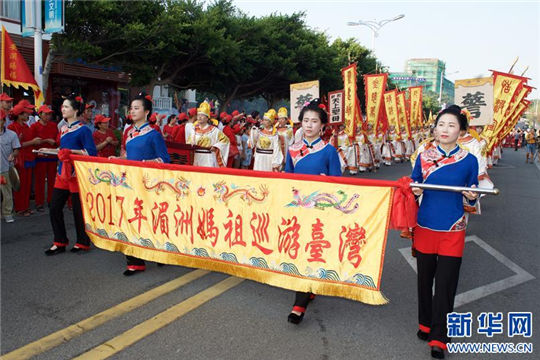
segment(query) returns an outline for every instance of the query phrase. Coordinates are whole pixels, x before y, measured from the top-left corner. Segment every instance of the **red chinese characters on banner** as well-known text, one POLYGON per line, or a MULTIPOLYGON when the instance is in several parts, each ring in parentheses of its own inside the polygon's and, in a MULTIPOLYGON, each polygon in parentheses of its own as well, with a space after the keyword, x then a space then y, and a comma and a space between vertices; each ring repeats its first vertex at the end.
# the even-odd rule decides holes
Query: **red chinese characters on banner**
POLYGON ((262 245, 265 244, 269 244, 268 228, 269 224, 269 213, 258 214, 253 211, 252 216, 250 223, 250 227, 252 231, 253 238, 252 241, 252 245, 258 248, 263 254, 268 255, 274 251, 262 245))
POLYGON ((218 239, 219 234, 219 230, 217 226, 215 226, 214 219, 214 209, 213 208, 209 209, 201 209, 198 216, 198 220, 197 233, 201 238, 202 240, 211 239, 210 242, 213 248, 216 244, 218 239))
POLYGON ((183 210, 178 203, 173 216, 175 221, 175 235, 178 236, 180 232, 180 234, 189 236, 192 245, 194 243, 193 220, 192 222, 193 216, 193 206, 190 206, 190 210, 183 210))
POLYGON ((347 253, 347 259, 356 269, 361 264, 362 258, 360 254, 360 250, 365 246, 366 242, 366 233, 364 228, 355 223, 354 227, 348 226, 349 227, 342 226, 342 230, 339 236, 340 240, 339 253, 339 259, 341 263, 346 251, 347 253))
POLYGON ((504 109, 506 102, 505 100, 498 99, 495 101, 494 108, 494 113, 502 112, 503 108, 504 109))
POLYGON ((162 202, 158 204, 154 201, 154 206, 151 211, 152 215, 152 229, 155 235, 158 227, 159 226, 161 234, 165 234, 166 237, 169 238, 169 220, 167 215, 167 211, 169 206, 168 202, 162 202))
POLYGON ((326 261, 323 257, 323 249, 330 248, 330 242, 324 239, 323 227, 324 225, 318 217, 315 224, 312 224, 312 240, 306 244, 305 251, 309 251, 310 257, 306 260, 309 262, 319 262, 326 263, 326 261))
POLYGON ((508 94, 510 92, 512 84, 509 80, 503 80, 501 86, 502 89, 504 93, 508 94))
POLYGON ((240 245, 241 246, 246 247, 246 243, 243 239, 243 231, 242 227, 243 225, 243 220, 241 215, 234 216, 231 210, 229 210, 227 218, 229 221, 223 225, 226 231, 225 237, 225 241, 229 243, 229 249, 236 245, 240 245), (234 217, 234 222, 232 221, 234 217))
POLYGON ((298 250, 300 246, 298 242, 299 236, 300 226, 297 221, 297 217, 295 215, 290 219, 286 219, 282 218, 281 226, 278 226, 279 235, 278 242, 278 249, 280 253, 284 252, 289 255, 290 259, 296 259, 298 255, 298 250))
POLYGON ((130 223, 137 221, 138 223, 138 230, 140 233, 141 226, 141 222, 142 220, 146 221, 147 217, 142 214, 143 206, 143 200, 136 198, 134 201, 134 216, 127 221, 130 223))

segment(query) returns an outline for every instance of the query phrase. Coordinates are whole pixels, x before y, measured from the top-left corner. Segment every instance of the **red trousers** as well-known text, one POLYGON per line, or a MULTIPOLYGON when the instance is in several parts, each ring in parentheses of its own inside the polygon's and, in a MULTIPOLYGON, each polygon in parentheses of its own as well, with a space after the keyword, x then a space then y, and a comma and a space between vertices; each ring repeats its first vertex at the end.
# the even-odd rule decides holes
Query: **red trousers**
POLYGON ((47 203, 51 203, 51 198, 54 186, 57 169, 57 161, 41 161, 36 163, 34 172, 35 180, 35 200, 36 206, 44 206, 44 197, 45 179, 47 179, 47 203))
POLYGON ((24 211, 29 209, 29 205, 31 185, 32 168, 26 168, 22 166, 15 166, 19 174, 20 182, 20 187, 19 191, 14 191, 14 207, 16 212, 24 211))

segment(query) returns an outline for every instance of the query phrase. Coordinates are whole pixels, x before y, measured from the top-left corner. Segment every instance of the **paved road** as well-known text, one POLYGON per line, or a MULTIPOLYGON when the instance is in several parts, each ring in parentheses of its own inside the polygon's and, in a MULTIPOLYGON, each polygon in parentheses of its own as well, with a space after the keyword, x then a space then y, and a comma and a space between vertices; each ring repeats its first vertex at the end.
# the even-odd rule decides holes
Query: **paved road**
MULTIPOLYGON (((294 295, 289 291, 249 281, 239 281, 219 273, 206 273, 183 267, 150 265, 145 273, 127 279, 122 274, 125 265, 123 255, 95 249, 84 255, 67 253, 52 257, 43 256, 43 251, 53 240, 47 213, 17 220, 14 224, 1 224, 1 355, 39 340, 26 354, 36 354, 35 359, 69 359, 87 353, 87 358, 102 358, 111 354, 113 359, 430 359, 428 346, 416 338, 416 272, 407 260, 409 243, 392 230, 389 234, 382 283, 383 291, 391 302, 384 306, 371 306, 341 298, 319 297, 311 304, 303 324, 296 326, 285 322, 294 295), (43 352, 35 350, 54 343, 54 338, 43 337, 62 330, 58 346, 43 352), (123 307, 118 305, 129 300, 134 302, 123 307), (164 291, 160 297, 151 292, 164 291), (89 318, 84 324, 72 325, 89 318), (159 315, 172 307, 163 317, 159 315)), ((529 311, 536 315, 540 313, 539 227, 540 219, 540 167, 525 163, 525 153, 511 151, 504 152, 502 162, 489 173, 502 195, 483 199, 482 214, 471 219, 458 292, 460 305, 455 311, 470 312, 475 316, 483 312, 529 311)), ((535 325, 532 339, 496 335, 491 339, 475 333, 469 342, 532 342, 538 353, 540 345, 535 325)), ((409 164, 399 164, 360 176, 383 179, 396 179, 411 172, 409 164)), ((533 355, 486 355, 454 354, 450 359, 533 359, 533 355)), ((67 223, 72 224, 71 214, 66 210, 67 223)))

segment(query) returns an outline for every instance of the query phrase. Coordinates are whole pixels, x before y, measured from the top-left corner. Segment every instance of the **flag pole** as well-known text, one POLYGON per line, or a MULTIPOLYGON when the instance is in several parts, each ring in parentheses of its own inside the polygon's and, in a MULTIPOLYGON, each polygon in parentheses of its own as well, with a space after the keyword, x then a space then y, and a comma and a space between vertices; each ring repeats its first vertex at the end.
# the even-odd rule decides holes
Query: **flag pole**
POLYGON ((492 189, 484 188, 480 188, 466 187, 456 186, 438 185, 434 184, 416 183, 410 183, 410 187, 431 190, 435 190, 455 192, 459 192, 468 191, 478 193, 480 194, 499 195, 500 191, 496 188, 492 189))

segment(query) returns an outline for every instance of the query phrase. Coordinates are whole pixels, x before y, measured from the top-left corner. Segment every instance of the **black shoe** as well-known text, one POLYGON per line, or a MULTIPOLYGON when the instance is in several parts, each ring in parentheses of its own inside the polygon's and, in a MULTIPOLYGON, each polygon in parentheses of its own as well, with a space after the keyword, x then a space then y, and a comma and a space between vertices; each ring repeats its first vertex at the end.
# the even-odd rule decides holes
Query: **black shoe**
POLYGON ((298 315, 294 313, 290 313, 288 316, 288 322, 295 324, 300 324, 298 323, 302 322, 304 315, 304 313, 301 313, 301 315, 298 315))
POLYGON ((144 271, 145 270, 125 270, 123 273, 124 276, 132 276, 138 273, 140 273, 144 271))
POLYGON ((70 249, 70 252, 75 253, 84 252, 89 250, 87 250, 82 248, 76 247, 72 247, 74 248, 70 249))
POLYGON ((444 359, 445 357, 444 350, 437 346, 432 346, 431 349, 431 354, 432 358, 440 359, 444 359))
POLYGON ((162 263, 156 263, 158 267, 162 267, 166 265, 162 263))
POLYGON ((418 338, 423 341, 427 341, 429 336, 429 334, 421 330, 418 330, 417 335, 418 338))
POLYGON ((65 252, 66 248, 65 246, 56 246, 56 249, 52 249, 50 248, 45 251, 45 254, 48 256, 50 256, 65 252))

